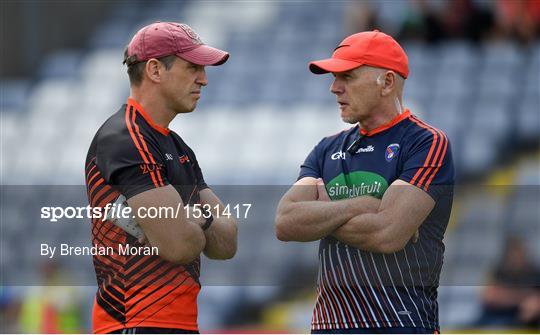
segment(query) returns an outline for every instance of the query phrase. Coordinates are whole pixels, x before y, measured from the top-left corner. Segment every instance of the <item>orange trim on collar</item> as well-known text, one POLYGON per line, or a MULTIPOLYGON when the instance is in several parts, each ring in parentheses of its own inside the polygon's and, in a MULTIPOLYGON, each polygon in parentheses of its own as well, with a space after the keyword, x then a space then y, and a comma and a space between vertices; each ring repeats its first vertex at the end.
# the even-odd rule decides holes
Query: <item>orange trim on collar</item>
POLYGON ((409 109, 405 109, 405 111, 404 112, 393 119, 388 123, 380 126, 368 132, 363 129, 360 129, 360 134, 364 136, 371 136, 381 132, 388 129, 392 127, 403 120, 411 116, 411 113, 409 109))
POLYGON ((127 102, 128 106, 133 106, 136 111, 138 111, 151 127, 165 136, 168 136, 170 131, 169 129, 158 125, 153 121, 151 117, 147 114, 139 103, 132 98, 128 98, 127 102))

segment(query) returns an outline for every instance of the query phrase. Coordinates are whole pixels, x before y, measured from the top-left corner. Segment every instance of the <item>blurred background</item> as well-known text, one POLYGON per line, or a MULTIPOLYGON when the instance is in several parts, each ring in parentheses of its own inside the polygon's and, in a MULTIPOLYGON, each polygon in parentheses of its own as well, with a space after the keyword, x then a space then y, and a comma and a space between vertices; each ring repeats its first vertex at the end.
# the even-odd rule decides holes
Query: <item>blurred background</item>
MULTIPOLYGON (((328 1, 245 1, 1 1, 1 18, 0 95, 1 273, 0 308, 1 332, 91 332, 91 309, 94 293, 91 257, 76 260, 85 270, 73 270, 73 260, 46 261, 35 248, 45 239, 90 242, 89 225, 69 225, 59 230, 39 222, 38 214, 24 210, 48 194, 31 191, 34 185, 84 185, 84 162, 88 146, 99 126, 126 101, 129 91, 126 69, 122 65, 123 50, 137 29, 156 20, 188 23, 206 43, 230 51, 231 57, 224 66, 207 69, 209 80, 195 113, 178 117, 171 125, 195 151, 209 185, 244 185, 244 196, 293 183, 307 154, 321 138, 349 127, 341 122, 335 99, 329 91, 331 76, 313 76, 307 69, 308 61, 328 57, 346 35, 376 28, 397 38, 409 56, 410 76, 405 83, 404 104, 425 121, 445 131, 452 143, 458 183, 453 213, 445 238, 446 250, 439 297, 442 332, 511 331, 538 331, 540 313, 540 3, 536 0, 462 0, 328 1), (65 278, 83 274, 88 280, 67 286, 65 278), (18 284, 12 279, 16 273, 36 280, 18 284)), ((315 292, 317 244, 280 243, 273 236, 273 213, 281 192, 258 204, 258 219, 240 224, 239 254, 226 264, 203 260, 202 291, 199 301, 201 330, 216 332, 308 332, 315 292), (218 276, 239 269, 253 269, 253 264, 265 264, 275 278, 213 281, 218 276), (300 285, 280 285, 278 278, 294 272, 300 285)))

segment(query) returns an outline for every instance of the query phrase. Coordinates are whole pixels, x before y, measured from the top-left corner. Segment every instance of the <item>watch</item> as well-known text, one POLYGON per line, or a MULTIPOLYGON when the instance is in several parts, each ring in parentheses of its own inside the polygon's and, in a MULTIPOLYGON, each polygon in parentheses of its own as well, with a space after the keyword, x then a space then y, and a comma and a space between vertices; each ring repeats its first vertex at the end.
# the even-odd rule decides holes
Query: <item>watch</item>
POLYGON ((207 211, 207 212, 209 215, 208 219, 207 217, 205 223, 201 227, 203 231, 206 231, 212 224, 214 219, 212 213, 211 215, 210 211, 207 211))

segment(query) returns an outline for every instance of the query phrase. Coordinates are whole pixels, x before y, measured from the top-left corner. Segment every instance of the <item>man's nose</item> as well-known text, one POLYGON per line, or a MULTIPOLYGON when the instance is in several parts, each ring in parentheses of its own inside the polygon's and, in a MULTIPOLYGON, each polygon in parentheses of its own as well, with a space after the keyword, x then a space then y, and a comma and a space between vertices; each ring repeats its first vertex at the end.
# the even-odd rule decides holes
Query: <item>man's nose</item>
POLYGON ((206 73, 204 68, 202 68, 199 72, 198 77, 197 75, 196 83, 201 85, 202 86, 206 86, 208 83, 208 81, 206 73))
POLYGON ((343 93, 343 86, 341 82, 336 78, 335 77, 330 87, 330 90, 332 93, 337 95, 343 93))

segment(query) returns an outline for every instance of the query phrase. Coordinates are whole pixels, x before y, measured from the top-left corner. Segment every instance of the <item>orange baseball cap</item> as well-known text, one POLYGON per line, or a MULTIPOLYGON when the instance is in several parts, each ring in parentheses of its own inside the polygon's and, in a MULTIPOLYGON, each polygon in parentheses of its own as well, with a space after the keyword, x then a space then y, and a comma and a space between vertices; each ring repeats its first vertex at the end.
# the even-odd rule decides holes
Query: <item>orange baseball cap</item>
POLYGON ((395 71, 405 78, 408 78, 408 58, 402 47, 390 36, 377 30, 357 33, 346 37, 335 50, 331 58, 309 62, 309 70, 315 74, 322 74, 330 72, 343 72, 351 70, 364 65, 383 68, 395 71))

